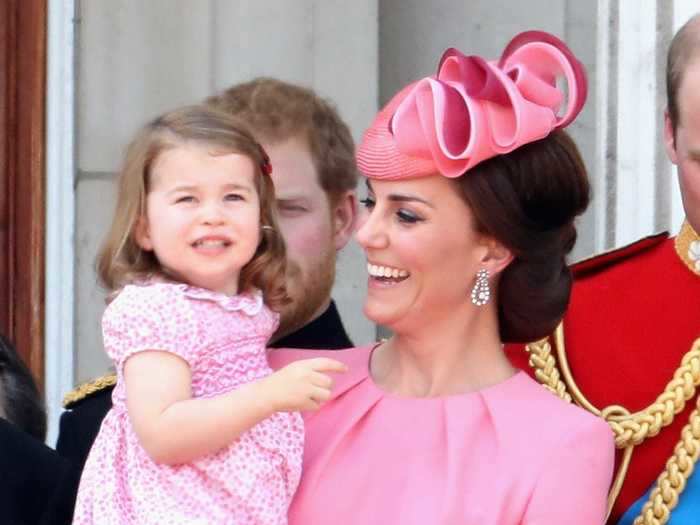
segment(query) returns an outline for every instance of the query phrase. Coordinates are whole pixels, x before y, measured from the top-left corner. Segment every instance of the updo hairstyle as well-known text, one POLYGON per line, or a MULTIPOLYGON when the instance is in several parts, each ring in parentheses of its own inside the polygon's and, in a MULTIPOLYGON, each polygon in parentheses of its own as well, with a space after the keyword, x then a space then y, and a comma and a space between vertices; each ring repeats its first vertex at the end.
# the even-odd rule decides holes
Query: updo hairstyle
POLYGON ((585 167, 577 146, 565 131, 557 130, 543 139, 524 145, 508 154, 496 156, 477 165, 456 180, 463 197, 473 212, 478 231, 494 238, 510 250, 515 258, 500 275, 497 298, 500 336, 503 343, 525 343, 537 340, 551 334, 561 319, 568 305, 572 282, 572 276, 565 258, 573 247, 577 236, 574 219, 586 210, 590 199, 590 187, 585 167))

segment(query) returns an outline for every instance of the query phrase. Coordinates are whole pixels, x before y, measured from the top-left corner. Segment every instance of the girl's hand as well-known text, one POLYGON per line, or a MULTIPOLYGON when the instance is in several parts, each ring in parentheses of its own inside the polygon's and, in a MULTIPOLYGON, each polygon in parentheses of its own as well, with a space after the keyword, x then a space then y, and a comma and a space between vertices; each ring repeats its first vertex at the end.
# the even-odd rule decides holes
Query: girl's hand
POLYGON ((323 403, 329 399, 334 382, 327 372, 336 372, 341 373, 347 371, 347 366, 341 362, 330 358, 320 357, 296 361, 275 372, 259 381, 261 392, 275 412, 304 411, 317 410, 323 403))

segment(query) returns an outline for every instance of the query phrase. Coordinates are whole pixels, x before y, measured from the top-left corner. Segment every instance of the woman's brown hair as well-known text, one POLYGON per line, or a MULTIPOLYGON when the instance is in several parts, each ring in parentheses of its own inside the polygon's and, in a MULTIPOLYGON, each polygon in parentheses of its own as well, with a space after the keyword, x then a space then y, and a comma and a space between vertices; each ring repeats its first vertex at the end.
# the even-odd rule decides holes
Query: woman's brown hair
POLYGON ((118 179, 118 197, 112 225, 97 257, 97 273, 104 286, 114 293, 127 284, 146 280, 153 276, 168 278, 153 252, 143 250, 136 240, 135 227, 146 212, 146 199, 151 181, 151 171, 157 158, 164 152, 188 143, 210 147, 213 155, 236 153, 249 157, 256 167, 255 186, 260 201, 261 240, 254 256, 241 270, 239 281, 239 291, 244 292, 256 287, 262 291, 266 302, 272 309, 278 309, 289 301, 285 288, 286 250, 276 219, 274 187, 269 174, 269 159, 243 123, 224 113, 203 105, 198 105, 178 109, 164 114, 145 125, 128 147, 124 164, 118 179))
POLYGON ((456 180, 462 195, 474 214, 479 231, 494 238, 511 251, 515 258, 501 274, 498 287, 499 329, 502 342, 531 342, 551 334, 561 319, 568 305, 572 282, 572 277, 565 258, 573 247, 577 236, 574 219, 587 209, 590 197, 590 188, 586 170, 578 149, 565 131, 555 131, 547 137, 481 163, 456 180))

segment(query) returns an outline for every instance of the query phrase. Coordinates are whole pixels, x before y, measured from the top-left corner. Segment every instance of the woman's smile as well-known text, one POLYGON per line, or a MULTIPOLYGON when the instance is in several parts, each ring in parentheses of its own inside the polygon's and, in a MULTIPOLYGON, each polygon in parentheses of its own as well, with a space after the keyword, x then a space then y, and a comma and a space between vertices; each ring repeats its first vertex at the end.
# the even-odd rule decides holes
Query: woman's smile
POLYGON ((368 262, 367 265, 367 270, 371 280, 376 280, 385 283, 395 283, 400 282, 408 278, 411 274, 406 270, 384 265, 375 264, 368 262))

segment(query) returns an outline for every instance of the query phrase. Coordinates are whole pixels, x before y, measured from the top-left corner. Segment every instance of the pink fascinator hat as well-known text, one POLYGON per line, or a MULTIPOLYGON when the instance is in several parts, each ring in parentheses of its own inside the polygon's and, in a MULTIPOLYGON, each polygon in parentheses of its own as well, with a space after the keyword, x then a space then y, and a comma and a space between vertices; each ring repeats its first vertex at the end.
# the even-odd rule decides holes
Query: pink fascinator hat
POLYGON ((357 153, 358 168, 369 178, 386 180, 412 178, 438 173, 451 178, 458 177, 480 162, 498 155, 510 152, 524 144, 543 138, 556 129, 566 127, 578 114, 586 101, 587 85, 584 67, 561 40, 545 32, 527 31, 513 38, 497 61, 488 61, 478 56, 466 56, 454 48, 446 50, 439 63, 437 74, 417 81, 405 87, 381 111, 363 137, 357 153), (566 81, 564 90, 561 81, 566 81))

